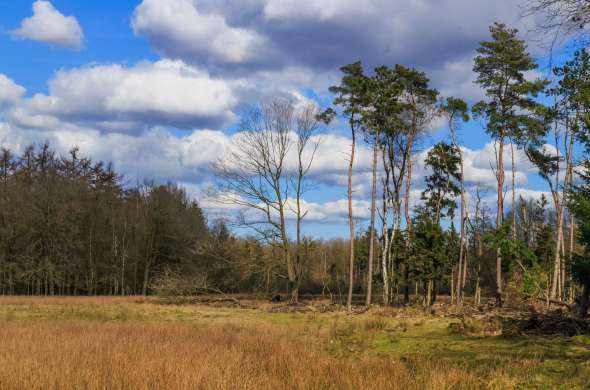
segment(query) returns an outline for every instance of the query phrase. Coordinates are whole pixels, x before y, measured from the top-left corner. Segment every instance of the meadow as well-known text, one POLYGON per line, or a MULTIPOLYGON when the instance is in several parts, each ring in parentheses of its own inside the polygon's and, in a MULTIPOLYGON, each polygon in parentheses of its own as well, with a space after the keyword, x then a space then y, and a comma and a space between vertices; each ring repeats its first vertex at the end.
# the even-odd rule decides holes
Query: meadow
POLYGON ((173 304, 155 298, 3 297, 0 301, 0 387, 4 389, 403 389, 551 388, 580 389, 590 387, 590 338, 586 336, 518 336, 469 335, 453 330, 458 318, 407 310, 380 308, 359 314, 348 314, 344 311, 319 312, 311 307, 302 312, 290 312, 270 303, 258 303, 253 309, 206 304, 173 304))

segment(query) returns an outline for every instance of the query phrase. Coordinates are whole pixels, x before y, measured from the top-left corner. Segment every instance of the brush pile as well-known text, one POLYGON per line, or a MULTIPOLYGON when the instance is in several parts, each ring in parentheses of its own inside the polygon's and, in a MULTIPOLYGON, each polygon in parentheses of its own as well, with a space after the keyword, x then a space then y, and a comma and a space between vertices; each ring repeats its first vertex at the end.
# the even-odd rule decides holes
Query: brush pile
POLYGON ((552 335, 570 337, 585 334, 590 334, 590 320, 576 317, 563 311, 559 310, 545 313, 529 312, 520 312, 512 311, 495 311, 482 315, 466 315, 459 317, 460 322, 450 324, 450 329, 459 333, 470 335, 532 336, 537 335, 550 336, 552 335))

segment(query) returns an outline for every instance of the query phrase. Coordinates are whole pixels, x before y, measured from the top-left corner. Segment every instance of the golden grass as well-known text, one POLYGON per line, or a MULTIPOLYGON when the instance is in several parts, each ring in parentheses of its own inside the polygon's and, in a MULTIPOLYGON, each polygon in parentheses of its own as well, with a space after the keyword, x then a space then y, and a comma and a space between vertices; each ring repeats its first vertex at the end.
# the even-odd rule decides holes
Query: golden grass
MULTIPOLYGON (((243 328, 228 326, 212 329, 197 328, 184 324, 115 323, 99 324, 82 321, 59 321, 47 323, 27 322, 5 322, 0 331, 2 350, 0 357, 0 377, 3 389, 78 389, 82 388, 101 389, 188 389, 193 388, 216 389, 364 389, 407 388, 408 384, 419 384, 413 380, 414 374, 411 369, 391 358, 365 357, 357 360, 340 359, 324 354, 313 344, 274 334, 271 329, 260 329, 256 332, 243 328)), ((426 365, 432 367, 432 376, 422 378, 420 385, 430 388, 446 388, 466 381, 477 382, 461 370, 447 368, 425 361, 426 365)))
POLYGON ((155 303, 159 301, 159 299, 155 297, 141 296, 0 296, 0 305, 107 305, 133 303, 155 303))
POLYGON ((0 298, 0 389, 405 389, 540 388, 583 388, 590 374, 589 355, 585 346, 562 340, 506 340, 495 338, 469 338, 448 332, 448 320, 427 317, 395 319, 395 312, 349 316, 344 313, 312 314, 270 313, 263 311, 188 305, 162 305, 153 299, 135 298, 17 298, 0 298))

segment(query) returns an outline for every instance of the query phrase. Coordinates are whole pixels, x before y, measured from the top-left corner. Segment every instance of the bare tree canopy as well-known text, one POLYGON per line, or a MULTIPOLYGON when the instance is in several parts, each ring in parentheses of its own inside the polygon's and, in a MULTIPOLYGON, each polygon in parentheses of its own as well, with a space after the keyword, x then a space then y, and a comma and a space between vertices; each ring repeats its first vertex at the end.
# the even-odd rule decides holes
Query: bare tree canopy
POLYGON ((541 38, 549 38, 552 48, 557 42, 570 37, 586 37, 590 20, 590 0, 529 0, 524 15, 534 17, 536 22, 536 30, 543 33, 541 38))
POLYGON ((298 109, 291 101, 276 101, 253 109, 242 119, 241 130, 233 139, 228 152, 224 159, 215 164, 215 170, 218 181, 215 196, 219 202, 236 206, 240 209, 237 224, 255 231, 259 237, 267 243, 280 248, 286 269, 293 301, 297 301, 299 284, 301 277, 301 224, 308 212, 302 208, 302 197, 308 187, 304 179, 310 170, 319 142, 313 137, 319 123, 317 108, 312 103, 298 109), (287 224, 290 212, 295 214, 297 237, 293 256, 287 224), (295 154, 292 164, 290 158, 295 154))

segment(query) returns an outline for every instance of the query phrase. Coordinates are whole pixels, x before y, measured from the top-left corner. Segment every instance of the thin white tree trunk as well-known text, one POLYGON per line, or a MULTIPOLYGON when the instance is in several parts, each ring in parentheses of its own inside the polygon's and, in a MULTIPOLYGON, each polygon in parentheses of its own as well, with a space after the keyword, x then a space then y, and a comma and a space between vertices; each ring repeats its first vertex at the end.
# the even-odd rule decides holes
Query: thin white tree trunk
POLYGON ((373 266, 374 254, 375 228, 376 200, 377 176, 377 167, 379 144, 378 134, 376 137, 373 153, 372 172, 372 184, 371 205, 370 228, 370 233, 369 254, 367 276, 367 286, 366 305, 371 306, 372 292, 373 266))
POLYGON ((350 239, 349 248, 349 285, 347 301, 347 308, 350 313, 352 310, 352 299, 354 284, 354 243, 355 237, 353 213, 352 194, 352 182, 353 166, 355 150, 355 134, 353 129, 352 134, 351 152, 348 171, 348 207, 349 229, 349 241, 350 239))
MULTIPOLYGON (((499 140, 499 149, 497 155, 497 169, 496 173, 497 179, 497 207, 496 224, 497 230, 501 228, 503 224, 504 198, 503 200, 504 177, 503 150, 504 152, 504 139, 503 130, 499 140)), ((502 305, 502 257, 501 250, 498 246, 496 253, 496 304, 501 307, 502 305)))

